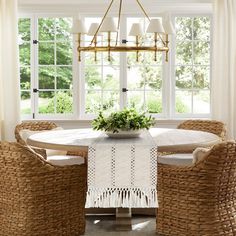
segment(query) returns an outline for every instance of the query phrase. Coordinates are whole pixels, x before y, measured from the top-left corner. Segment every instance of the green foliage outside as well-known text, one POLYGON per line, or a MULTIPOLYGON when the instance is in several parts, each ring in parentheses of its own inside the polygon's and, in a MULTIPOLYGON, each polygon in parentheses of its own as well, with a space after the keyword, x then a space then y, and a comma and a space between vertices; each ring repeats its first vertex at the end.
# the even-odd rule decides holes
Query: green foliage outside
POLYGON ((116 112, 111 113, 109 116, 105 117, 102 112, 100 112, 97 118, 93 120, 92 124, 93 128, 93 129, 97 130, 112 131, 113 133, 117 133, 121 130, 125 131, 132 130, 148 129, 152 126, 154 125, 154 118, 150 116, 146 116, 144 112, 141 114, 134 109, 124 109, 124 110, 116 112))
MULTIPOLYGON (((44 105, 39 106, 39 113, 45 113, 49 114, 53 113, 72 113, 72 98, 67 94, 59 90, 66 90, 71 91, 72 87, 72 45, 71 34, 69 33, 72 23, 72 18, 40 18, 38 22, 38 65, 39 63, 38 72, 38 76, 39 82, 38 87, 40 91, 44 90, 51 91, 53 94, 57 94, 57 97, 51 97, 51 92, 41 92, 39 100, 45 99, 44 105), (56 93, 53 91, 60 91, 56 93)), ((24 18, 19 20, 19 34, 23 42, 20 46, 20 59, 21 71, 20 75, 21 83, 21 99, 26 100, 30 99, 31 81, 31 60, 30 56, 31 44, 30 25, 30 19, 24 18)), ((29 108, 22 108, 22 114, 29 114, 29 108)))
POLYGON ((49 99, 47 105, 39 107, 39 113, 47 114, 53 114, 55 113, 59 114, 68 113, 72 113, 73 103, 72 95, 64 92, 58 92, 56 96, 56 100, 53 98, 49 99), (56 102, 56 106, 55 105, 56 102), (56 108, 56 111, 55 109, 56 108))

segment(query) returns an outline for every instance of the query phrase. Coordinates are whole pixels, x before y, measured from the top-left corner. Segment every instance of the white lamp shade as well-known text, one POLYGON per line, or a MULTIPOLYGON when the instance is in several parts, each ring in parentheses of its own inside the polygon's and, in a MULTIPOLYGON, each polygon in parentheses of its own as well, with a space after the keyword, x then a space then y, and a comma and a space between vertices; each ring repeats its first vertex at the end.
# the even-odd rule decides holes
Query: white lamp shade
MULTIPOLYGON (((87 34, 90 36, 94 36, 99 26, 99 24, 97 23, 92 23, 90 26, 90 27, 87 34)), ((97 33, 97 36, 101 36, 101 34, 97 33)))
POLYGON ((84 22, 80 20, 76 20, 74 23, 72 28, 71 31, 72 34, 78 34, 76 33, 86 34, 87 32, 87 30, 84 23, 82 23, 84 22))
POLYGON ((129 36, 142 36, 143 35, 143 31, 141 25, 138 23, 134 23, 134 25, 133 23, 129 33, 129 36))
POLYGON ((171 21, 169 20, 165 20, 163 23, 164 29, 166 34, 173 35, 175 34, 175 30, 171 21))
POLYGON ((151 20, 146 31, 146 33, 157 33, 164 34, 165 32, 161 22, 160 19, 151 19, 151 20))
POLYGON ((105 18, 102 25, 100 29, 100 32, 117 32, 117 29, 113 18, 109 17, 108 17, 106 18, 105 18))

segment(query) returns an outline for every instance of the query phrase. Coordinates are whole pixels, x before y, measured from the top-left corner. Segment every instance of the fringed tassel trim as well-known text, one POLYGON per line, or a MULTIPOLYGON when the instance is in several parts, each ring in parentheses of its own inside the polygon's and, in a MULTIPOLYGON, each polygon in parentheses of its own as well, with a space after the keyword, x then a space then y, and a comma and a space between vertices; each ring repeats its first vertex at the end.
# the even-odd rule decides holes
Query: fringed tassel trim
POLYGON ((133 207, 144 208, 154 208, 158 207, 157 198, 157 192, 155 188, 152 189, 148 188, 94 188, 90 187, 87 192, 87 197, 86 206, 87 208, 92 207, 99 207, 103 208, 112 207, 125 207, 129 208, 133 207))

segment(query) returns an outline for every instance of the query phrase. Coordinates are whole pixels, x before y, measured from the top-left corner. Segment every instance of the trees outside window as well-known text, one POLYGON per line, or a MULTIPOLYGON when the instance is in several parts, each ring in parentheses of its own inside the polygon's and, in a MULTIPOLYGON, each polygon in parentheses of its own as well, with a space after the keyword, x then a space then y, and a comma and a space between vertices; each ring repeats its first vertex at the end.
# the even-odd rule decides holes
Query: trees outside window
POLYGON ((73 86, 73 50, 72 52, 73 44, 72 37, 70 33, 70 29, 72 25, 72 18, 64 17, 65 18, 48 17, 46 18, 20 18, 19 21, 20 55, 20 65, 21 71, 20 75, 21 93, 21 112, 23 115, 33 113, 33 117, 41 115, 73 114, 73 95, 72 90, 73 86), (35 29, 32 25, 38 25, 35 29))
POLYGON ((175 23, 176 25, 176 43, 175 66, 175 112, 178 114, 196 114, 210 114, 210 21, 209 17, 176 17, 175 23))

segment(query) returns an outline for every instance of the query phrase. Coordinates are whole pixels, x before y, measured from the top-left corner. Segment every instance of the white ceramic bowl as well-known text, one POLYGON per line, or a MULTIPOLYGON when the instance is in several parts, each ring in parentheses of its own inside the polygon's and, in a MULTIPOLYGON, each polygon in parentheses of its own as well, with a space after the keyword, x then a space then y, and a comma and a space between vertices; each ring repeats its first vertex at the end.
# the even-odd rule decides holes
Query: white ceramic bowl
POLYGON ((108 135, 111 138, 136 138, 140 136, 143 131, 143 129, 138 129, 140 130, 129 130, 127 131, 121 130, 117 133, 113 133, 112 131, 107 131, 105 132, 107 136, 108 135))

